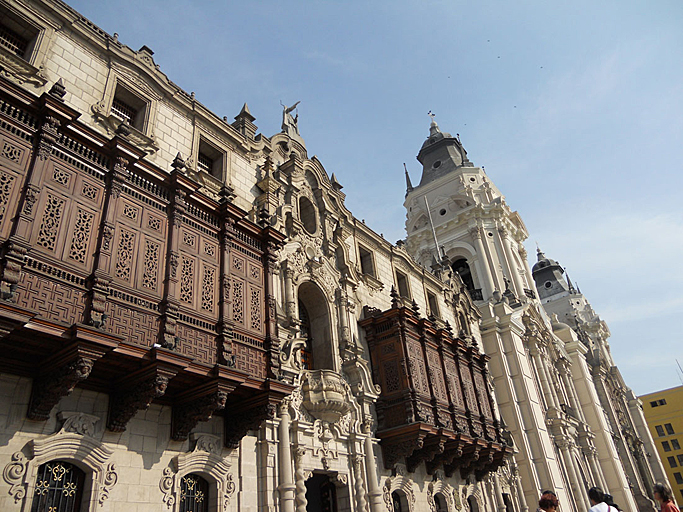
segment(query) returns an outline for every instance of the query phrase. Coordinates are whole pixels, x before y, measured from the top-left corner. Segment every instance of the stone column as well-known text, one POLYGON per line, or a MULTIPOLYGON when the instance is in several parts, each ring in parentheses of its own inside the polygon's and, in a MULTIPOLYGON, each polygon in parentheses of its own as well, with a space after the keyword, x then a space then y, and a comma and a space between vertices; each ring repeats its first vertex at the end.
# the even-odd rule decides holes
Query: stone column
POLYGON ((363 429, 366 436, 364 443, 365 455, 366 477, 368 485, 368 494, 371 512, 383 512, 384 505, 382 498, 382 492, 378 484, 373 445, 369 422, 365 421, 363 425, 363 429))
POLYGON ((307 512, 307 505, 308 503, 306 497, 305 473, 303 469, 303 456, 305 455, 306 451, 305 447, 297 446, 294 450, 296 471, 295 475, 296 503, 296 512, 307 512))
POLYGON ((560 450, 564 464, 568 474, 570 482, 570 486, 573 492, 576 505, 579 512, 587 512, 585 501, 583 486, 579 483, 570 449, 569 441, 565 439, 558 439, 556 442, 560 450))
POLYGON ((506 507, 505 502, 503 498, 501 485, 500 484, 499 475, 496 473, 494 473, 493 476, 494 487, 496 503, 497 503, 497 508, 499 512, 506 512, 506 507))
POLYGON ((528 289, 529 289, 535 292, 535 282, 533 279, 532 271, 529 265, 528 258, 528 254, 526 250, 522 244, 518 242, 518 252, 523 263, 524 267, 526 271, 528 289))
POLYGON ((366 493, 363 479, 362 466, 364 459, 363 455, 354 455, 352 458, 354 473, 354 484, 357 510, 361 512, 365 512, 367 506, 366 493))
POLYGON ((586 458, 588 459, 589 465, 593 474, 596 485, 607 492, 609 488, 602 472, 597 456, 597 450, 594 446, 590 446, 585 449, 586 458))
POLYGON ((279 441, 278 447, 279 465, 279 483, 278 490, 280 494, 281 512, 295 512, 294 496, 295 486, 292 473, 292 466, 290 432, 290 428, 291 418, 289 412, 289 401, 285 400, 280 405, 280 421, 278 433, 279 441))
POLYGON ((572 381, 569 377, 569 368, 566 360, 559 360, 557 366, 560 377, 568 396, 572 408, 580 419, 584 420, 584 416, 572 381))
POLYGON ((498 230, 498 234, 508 265, 509 272, 512 279, 517 297, 521 300, 525 296, 523 283, 520 275, 516 268, 515 260, 514 260, 510 246, 509 233, 507 229, 502 225, 498 230))
POLYGON ((519 501, 519 505, 521 509, 521 512, 529 512, 529 505, 527 505, 526 500, 524 496, 524 487, 522 487, 522 479, 520 478, 516 468, 515 469, 515 488, 517 491, 517 498, 519 501))
POLYGON ((295 319, 296 308, 296 304, 294 298, 294 287, 293 282, 294 270, 287 263, 287 267, 285 270, 285 299, 286 313, 289 320, 295 319))
POLYGON ((341 329, 340 338, 340 348, 347 348, 351 340, 348 318, 348 298, 344 289, 341 288, 337 290, 337 295, 339 307, 339 321, 341 329))
POLYGON ((547 407, 557 407, 557 403, 554 403, 553 396, 550 390, 550 386, 540 357, 540 354, 536 340, 530 340, 529 344, 530 352, 532 356, 532 361, 539 379, 543 393, 546 398, 547 407))
POLYGON ((481 285, 483 289, 483 298, 486 300, 491 297, 495 287, 490 268, 487 255, 482 241, 483 231, 481 227, 475 227, 470 229, 470 234, 473 238, 477 254, 482 264, 482 273, 483 273, 481 285))

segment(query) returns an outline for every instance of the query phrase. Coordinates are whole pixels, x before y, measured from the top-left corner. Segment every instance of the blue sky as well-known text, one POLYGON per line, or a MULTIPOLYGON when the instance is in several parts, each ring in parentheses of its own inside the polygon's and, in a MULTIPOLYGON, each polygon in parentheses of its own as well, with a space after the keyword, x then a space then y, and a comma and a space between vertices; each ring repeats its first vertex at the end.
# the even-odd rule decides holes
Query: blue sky
POLYGON ((299 126, 311 157, 314 153, 344 186, 349 209, 392 242, 404 237, 404 161, 416 183, 421 173, 415 157, 428 132, 428 111, 433 110, 442 129, 460 134, 471 161, 485 169, 523 219, 531 235, 527 245, 533 265, 536 241, 549 256, 561 262, 611 329, 612 353, 627 382, 638 395, 682 384, 674 360, 683 361, 683 342, 678 323, 683 307, 681 256, 683 252, 683 211, 681 207, 683 142, 683 4, 678 1, 579 1, 568 3, 537 1, 287 1, 185 1, 73 0, 68 4, 131 47, 150 46, 163 72, 220 116, 234 117, 246 100, 261 132, 269 136, 280 130, 281 101, 289 106, 299 99, 299 126))

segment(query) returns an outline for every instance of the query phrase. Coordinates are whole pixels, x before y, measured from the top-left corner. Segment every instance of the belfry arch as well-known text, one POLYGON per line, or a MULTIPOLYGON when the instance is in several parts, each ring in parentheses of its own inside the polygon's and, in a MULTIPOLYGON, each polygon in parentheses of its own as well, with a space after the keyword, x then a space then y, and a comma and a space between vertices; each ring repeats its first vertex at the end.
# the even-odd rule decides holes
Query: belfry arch
POLYGON ((302 338, 306 338, 307 342, 303 350, 302 359, 308 369, 328 369, 337 370, 332 343, 330 310, 328 300, 318 285, 311 281, 305 281, 299 287, 297 293, 300 327, 300 334, 302 338))

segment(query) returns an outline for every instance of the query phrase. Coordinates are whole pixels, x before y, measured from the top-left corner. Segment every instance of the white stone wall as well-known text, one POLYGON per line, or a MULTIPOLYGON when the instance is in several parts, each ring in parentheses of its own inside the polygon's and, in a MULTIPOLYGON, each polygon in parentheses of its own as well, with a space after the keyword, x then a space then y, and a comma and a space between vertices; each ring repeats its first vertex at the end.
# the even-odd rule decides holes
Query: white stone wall
MULTIPOLYGON (((0 458, 3 468, 10 462, 13 453, 23 451, 28 458, 30 451, 28 446, 32 441, 57 437, 62 424, 57 420, 59 412, 68 411, 79 412, 99 417, 92 438, 114 452, 106 463, 112 462, 116 464, 118 480, 112 488, 108 498, 101 507, 90 509, 115 512, 160 512, 169 510, 164 503, 160 483, 165 468, 172 467, 172 458, 190 450, 190 441, 178 442, 170 439, 171 419, 171 408, 153 403, 147 411, 139 411, 128 424, 125 433, 115 433, 105 429, 107 416, 108 395, 78 388, 70 396, 63 398, 52 411, 48 420, 43 422, 32 421, 26 418, 31 390, 31 379, 4 374, 0 376, 0 458)), ((222 455, 231 466, 235 477, 240 473, 240 492, 232 498, 231 510, 237 510, 238 501, 244 501, 244 511, 257 511, 257 503, 251 498, 256 496, 256 460, 253 448, 257 438, 246 436, 238 450, 231 451, 224 448, 222 455)), ((10 485, 6 477, 0 480, 0 511, 22 511, 22 501, 16 502, 10 493, 10 485)), ((223 419, 216 417, 207 422, 199 424, 194 431, 222 437, 223 419)), ((27 496, 27 504, 33 496, 27 496)))

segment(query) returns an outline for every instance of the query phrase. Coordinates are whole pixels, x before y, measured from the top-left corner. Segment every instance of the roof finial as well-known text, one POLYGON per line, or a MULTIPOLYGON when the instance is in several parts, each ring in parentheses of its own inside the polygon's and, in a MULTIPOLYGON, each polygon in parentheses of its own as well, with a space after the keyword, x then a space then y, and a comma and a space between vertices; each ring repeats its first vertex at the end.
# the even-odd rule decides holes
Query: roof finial
POLYGON ((404 167, 406 182, 406 194, 413 190, 413 188, 407 168, 406 164, 404 162, 404 167))
POLYGON ((537 249, 537 253, 538 261, 541 261, 542 259, 546 259, 545 255, 541 250, 539 246, 538 242, 536 242, 537 249))
POLYGON ((571 292, 575 292, 575 289, 572 283, 566 268, 563 269, 567 278, 568 285, 570 293, 571 292))
POLYGON ((436 125, 435 117, 435 113, 434 113, 430 110, 427 115, 430 117, 431 121, 431 125, 436 125))

